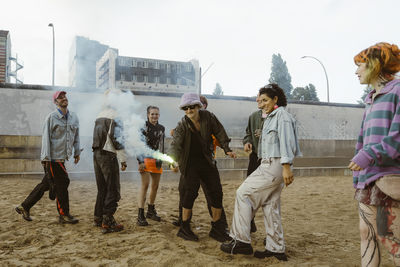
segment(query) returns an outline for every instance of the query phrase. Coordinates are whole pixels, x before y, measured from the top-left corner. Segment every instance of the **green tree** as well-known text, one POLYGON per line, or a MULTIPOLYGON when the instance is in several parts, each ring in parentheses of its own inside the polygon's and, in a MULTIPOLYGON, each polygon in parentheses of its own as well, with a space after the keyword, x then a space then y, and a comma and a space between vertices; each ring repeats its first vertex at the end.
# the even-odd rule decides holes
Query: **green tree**
POLYGON ((291 83, 291 76, 288 71, 288 69, 286 65, 286 63, 282 58, 280 54, 276 55, 277 54, 273 54, 272 57, 272 63, 271 72, 270 76, 269 83, 275 83, 279 85, 284 91, 288 99, 291 99, 291 94, 293 87, 291 83))
POLYGON ((364 101, 364 100, 368 94, 371 90, 372 88, 370 86, 366 86, 363 91, 363 95, 361 96, 360 100, 357 101, 359 105, 360 104, 365 104, 364 101))
POLYGON ((223 93, 221 85, 218 83, 216 83, 216 86, 213 92, 213 95, 220 96, 218 95, 223 95, 223 93))
POLYGON ((315 101, 319 102, 319 99, 317 95, 316 89, 314 85, 310 83, 310 84, 304 87, 297 87, 293 90, 292 94, 292 98, 293 100, 308 101, 315 101))

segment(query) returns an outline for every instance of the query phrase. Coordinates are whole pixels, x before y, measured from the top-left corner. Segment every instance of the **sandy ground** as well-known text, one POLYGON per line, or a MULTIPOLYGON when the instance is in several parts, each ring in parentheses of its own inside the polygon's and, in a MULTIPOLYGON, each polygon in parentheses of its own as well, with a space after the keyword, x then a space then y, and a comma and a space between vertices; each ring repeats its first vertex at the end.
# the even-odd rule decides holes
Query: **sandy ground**
MULTIPOLYGON (((34 179, 0 179, 0 266, 7 266, 234 266, 360 266, 357 206, 354 200, 350 177, 300 177, 290 186, 282 191, 282 216, 289 261, 285 263, 272 258, 261 260, 250 256, 225 254, 219 250, 220 244, 208 236, 210 221, 202 191, 194 206, 193 228, 200 238, 199 242, 184 241, 176 236, 177 228, 170 223, 177 214, 178 197, 177 182, 161 181, 156 206, 163 220, 159 222, 150 221, 151 226, 143 227, 136 226, 138 183, 133 181, 126 181, 121 184, 122 198, 116 216, 117 220, 125 225, 125 230, 119 233, 101 234, 99 228, 92 227, 92 217, 96 193, 96 186, 93 178, 82 181, 72 180, 69 188, 70 196, 71 213, 81 220, 77 225, 58 225, 55 203, 49 200, 47 193, 31 210, 33 222, 26 222, 14 211, 14 207, 21 202, 39 181, 34 179)), ((235 191, 242 181, 223 181, 225 209, 230 223, 232 216, 235 191)), ((263 249, 264 228, 261 209, 256 216, 257 233, 252 234, 252 244, 255 249, 263 249)), ((392 266, 388 253, 383 252, 382 266, 392 266)))

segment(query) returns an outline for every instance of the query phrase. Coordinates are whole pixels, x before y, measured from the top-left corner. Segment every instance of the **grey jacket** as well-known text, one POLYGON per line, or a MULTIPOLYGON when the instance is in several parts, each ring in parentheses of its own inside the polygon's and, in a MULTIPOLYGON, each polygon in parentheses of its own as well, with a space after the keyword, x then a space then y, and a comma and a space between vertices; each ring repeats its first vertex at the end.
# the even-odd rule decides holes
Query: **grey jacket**
POLYGON ((258 157, 263 159, 276 158, 280 158, 281 164, 286 163, 292 164, 295 156, 301 156, 301 154, 298 141, 296 125, 296 121, 291 114, 286 111, 283 107, 279 107, 268 115, 264 122, 262 133, 259 143, 258 150, 258 157))
POLYGON ((44 161, 58 160, 62 161, 67 160, 71 157, 73 148, 74 150, 74 157, 80 155, 79 123, 78 117, 75 113, 71 112, 67 112, 67 117, 63 115, 56 109, 47 116, 43 128, 42 141, 41 156, 41 160, 44 161))

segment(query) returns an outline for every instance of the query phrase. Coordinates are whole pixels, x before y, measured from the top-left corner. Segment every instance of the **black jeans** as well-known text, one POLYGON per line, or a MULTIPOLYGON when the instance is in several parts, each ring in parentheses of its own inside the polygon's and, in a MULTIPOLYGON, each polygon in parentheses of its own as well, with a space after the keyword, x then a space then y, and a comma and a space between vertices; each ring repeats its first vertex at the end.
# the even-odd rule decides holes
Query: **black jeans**
POLYGON ((45 175, 41 182, 37 185, 24 201, 21 205, 25 210, 29 211, 43 196, 44 192, 48 191, 50 187, 50 183, 49 179, 52 179, 54 186, 54 190, 56 198, 56 203, 57 209, 60 215, 69 215, 69 199, 68 188, 70 181, 64 163, 60 162, 49 162, 45 171, 48 176, 45 175))
POLYGON ((95 207, 94 216, 98 217, 102 217, 102 215, 113 215, 118 207, 118 202, 120 199, 120 180, 118 160, 117 159, 116 154, 98 149, 93 151, 94 172, 95 170, 96 182, 98 191, 97 196, 95 207))

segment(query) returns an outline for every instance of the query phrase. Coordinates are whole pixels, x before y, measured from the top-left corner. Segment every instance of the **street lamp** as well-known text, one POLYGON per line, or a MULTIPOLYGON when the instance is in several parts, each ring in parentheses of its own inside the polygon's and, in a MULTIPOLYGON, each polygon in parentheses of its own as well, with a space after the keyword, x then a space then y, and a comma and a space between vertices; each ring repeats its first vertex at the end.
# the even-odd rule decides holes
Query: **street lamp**
POLYGON ((52 74, 52 86, 56 85, 55 84, 55 37, 54 26, 51 22, 48 26, 52 28, 53 38, 53 57, 52 74))
POLYGON ((329 85, 328 76, 325 68, 323 64, 320 60, 315 57, 311 56, 304 56, 300 58, 303 58, 301 59, 307 58, 311 58, 317 60, 321 65, 324 71, 326 79, 327 85, 327 100, 328 104, 330 102, 329 99, 329 85))

